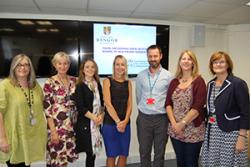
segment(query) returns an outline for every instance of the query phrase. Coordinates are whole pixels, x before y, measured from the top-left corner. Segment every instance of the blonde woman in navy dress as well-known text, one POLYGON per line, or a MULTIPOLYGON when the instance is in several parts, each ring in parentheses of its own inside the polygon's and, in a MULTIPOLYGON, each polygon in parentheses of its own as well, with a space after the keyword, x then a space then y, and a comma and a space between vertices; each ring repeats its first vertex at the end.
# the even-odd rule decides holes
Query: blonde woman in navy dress
POLYGON ((207 102, 208 120, 205 139, 202 150, 201 157, 201 165, 205 167, 247 167, 247 154, 248 142, 247 131, 249 128, 249 120, 250 116, 249 111, 249 94, 248 87, 245 81, 233 75, 233 64, 231 59, 227 53, 219 51, 215 53, 211 56, 209 65, 211 73, 216 76, 208 84, 207 102))
POLYGON ((114 167, 116 166, 121 167, 125 167, 129 151, 130 139, 130 117, 132 110, 132 89, 131 82, 127 78, 127 61, 123 55, 119 55, 115 57, 113 64, 113 76, 104 80, 103 83, 103 91, 104 101, 106 108, 106 113, 104 119, 104 124, 102 130, 106 152, 107 157, 106 166, 109 167, 114 167), (116 159, 118 156, 118 161, 116 165, 115 163, 116 159))

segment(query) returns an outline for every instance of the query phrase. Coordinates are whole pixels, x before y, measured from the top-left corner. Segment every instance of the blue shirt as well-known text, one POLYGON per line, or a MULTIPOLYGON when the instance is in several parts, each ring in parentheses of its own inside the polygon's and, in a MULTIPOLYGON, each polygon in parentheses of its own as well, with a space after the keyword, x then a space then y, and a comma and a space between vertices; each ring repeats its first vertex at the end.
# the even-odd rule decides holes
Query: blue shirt
POLYGON ((168 71, 167 70, 160 67, 160 69, 153 75, 150 73, 149 68, 144 70, 138 74, 136 81, 136 97, 138 109, 143 113, 148 115, 165 114, 166 112, 165 104, 167 93, 167 91, 170 83, 173 78, 173 75, 168 71), (155 103, 153 104, 147 104, 147 98, 151 98, 155 99, 155 103))

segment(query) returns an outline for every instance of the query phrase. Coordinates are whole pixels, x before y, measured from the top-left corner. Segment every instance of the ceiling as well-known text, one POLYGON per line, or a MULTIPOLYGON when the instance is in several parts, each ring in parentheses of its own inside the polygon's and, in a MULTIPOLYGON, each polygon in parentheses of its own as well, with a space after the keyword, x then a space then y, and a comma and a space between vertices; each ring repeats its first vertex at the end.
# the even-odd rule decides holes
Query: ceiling
POLYGON ((153 19, 170 21, 191 22, 209 24, 219 24, 223 25, 236 24, 241 24, 250 23, 250 6, 245 5, 249 0, 0 0, 0 13, 18 13, 47 14, 66 15, 89 16, 112 17, 147 19, 153 19))

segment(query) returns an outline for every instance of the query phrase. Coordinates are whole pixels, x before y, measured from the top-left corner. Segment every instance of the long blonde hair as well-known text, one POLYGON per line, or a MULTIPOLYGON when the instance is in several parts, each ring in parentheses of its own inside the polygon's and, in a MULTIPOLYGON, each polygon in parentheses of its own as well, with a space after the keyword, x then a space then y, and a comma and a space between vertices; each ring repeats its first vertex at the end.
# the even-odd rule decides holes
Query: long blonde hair
POLYGON ((120 59, 124 62, 126 70, 124 75, 124 79, 127 80, 128 78, 128 72, 127 59, 122 55, 117 55, 114 60, 113 63, 113 69, 112 76, 114 79, 115 73, 115 66, 116 60, 120 58, 120 59))
POLYGON ((198 62, 196 57, 194 53, 190 50, 185 50, 180 54, 177 65, 177 69, 176 74, 175 73, 176 78, 180 78, 184 75, 183 74, 182 70, 180 66, 180 62, 184 54, 186 54, 192 59, 193 65, 192 70, 192 74, 191 72, 192 77, 195 77, 199 75, 199 71, 198 62))
POLYGON ((15 69, 16 69, 18 64, 24 59, 26 59, 28 62, 30 67, 30 71, 27 79, 28 80, 28 84, 30 88, 34 88, 36 85, 36 77, 34 69, 31 61, 29 57, 25 54, 19 54, 17 55, 13 58, 13 59, 11 63, 9 75, 9 78, 12 84, 16 86, 18 86, 18 82, 17 78, 15 74, 15 69))

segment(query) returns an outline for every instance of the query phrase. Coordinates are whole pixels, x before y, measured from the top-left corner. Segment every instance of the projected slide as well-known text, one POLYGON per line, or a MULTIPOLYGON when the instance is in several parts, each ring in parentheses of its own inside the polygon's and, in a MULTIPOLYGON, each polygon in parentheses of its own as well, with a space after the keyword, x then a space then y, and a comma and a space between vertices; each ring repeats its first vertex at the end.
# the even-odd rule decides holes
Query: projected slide
POLYGON ((116 55, 121 55, 125 56, 128 62, 128 74, 138 74, 142 70, 148 67, 146 52, 147 47, 153 44, 156 44, 156 26, 127 25, 119 24, 94 24, 94 59, 97 63, 99 68, 99 74, 103 75, 107 75, 112 74, 112 63, 116 55))

